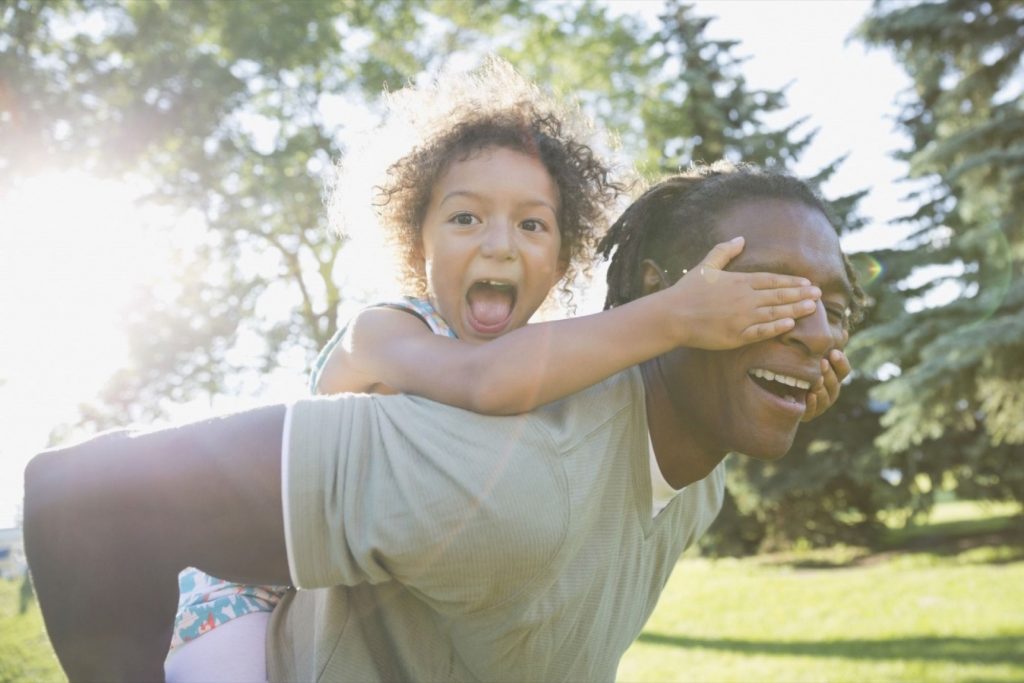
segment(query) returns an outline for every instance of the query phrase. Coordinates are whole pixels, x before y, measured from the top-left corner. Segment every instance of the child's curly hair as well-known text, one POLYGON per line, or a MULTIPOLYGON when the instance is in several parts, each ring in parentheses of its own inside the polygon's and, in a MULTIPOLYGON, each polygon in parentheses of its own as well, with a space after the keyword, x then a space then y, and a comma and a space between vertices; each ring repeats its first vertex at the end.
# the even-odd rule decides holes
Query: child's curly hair
POLYGON ((558 221, 561 239, 560 259, 568 268, 559 288, 566 303, 572 302, 571 286, 578 275, 590 272, 595 244, 606 229, 612 204, 627 187, 614 178, 613 169, 584 141, 591 128, 577 110, 558 106, 504 61, 493 57, 483 67, 472 73, 447 73, 427 85, 410 87, 387 96, 391 118, 373 140, 384 145, 393 144, 396 137, 412 135, 414 147, 388 166, 381 181, 374 188, 373 204, 380 224, 397 253, 403 290, 410 295, 425 296, 426 288, 421 228, 434 186, 454 161, 464 160, 489 147, 506 148, 541 160, 559 191, 558 221))

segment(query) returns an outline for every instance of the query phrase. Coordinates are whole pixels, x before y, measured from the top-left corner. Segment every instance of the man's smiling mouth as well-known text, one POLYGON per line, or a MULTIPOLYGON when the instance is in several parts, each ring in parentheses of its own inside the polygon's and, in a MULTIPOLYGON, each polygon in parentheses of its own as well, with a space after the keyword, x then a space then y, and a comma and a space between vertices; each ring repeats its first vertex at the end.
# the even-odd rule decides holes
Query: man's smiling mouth
POLYGON ((754 368, 748 371, 748 375, 753 379, 756 384, 774 395, 797 404, 805 405, 807 393, 811 386, 810 382, 791 376, 774 372, 761 368, 754 368))

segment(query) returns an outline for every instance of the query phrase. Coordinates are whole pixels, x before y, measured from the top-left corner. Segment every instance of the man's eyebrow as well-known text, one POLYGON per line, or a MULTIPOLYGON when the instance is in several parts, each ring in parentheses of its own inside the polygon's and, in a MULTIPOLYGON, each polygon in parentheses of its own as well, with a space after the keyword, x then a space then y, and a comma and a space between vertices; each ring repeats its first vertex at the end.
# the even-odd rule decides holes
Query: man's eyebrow
MULTIPOLYGON (((727 266, 726 270, 733 270, 737 272, 764 272, 808 278, 801 273, 795 272, 791 264, 784 261, 779 260, 775 261, 746 262, 736 267, 727 266)), ((846 275, 845 266, 842 276, 833 277, 823 282, 812 282, 823 291, 841 291, 851 303, 854 299, 853 288, 846 275)))

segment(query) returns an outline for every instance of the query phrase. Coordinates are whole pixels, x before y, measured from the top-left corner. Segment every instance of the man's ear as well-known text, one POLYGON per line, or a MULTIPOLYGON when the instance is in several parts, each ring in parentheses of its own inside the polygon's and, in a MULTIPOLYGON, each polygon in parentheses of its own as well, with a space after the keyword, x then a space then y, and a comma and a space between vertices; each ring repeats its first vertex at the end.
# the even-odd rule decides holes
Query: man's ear
POLYGON ((641 263, 642 273, 643 294, 647 295, 667 287, 671 284, 666 277, 665 272, 656 262, 651 259, 646 259, 641 263))

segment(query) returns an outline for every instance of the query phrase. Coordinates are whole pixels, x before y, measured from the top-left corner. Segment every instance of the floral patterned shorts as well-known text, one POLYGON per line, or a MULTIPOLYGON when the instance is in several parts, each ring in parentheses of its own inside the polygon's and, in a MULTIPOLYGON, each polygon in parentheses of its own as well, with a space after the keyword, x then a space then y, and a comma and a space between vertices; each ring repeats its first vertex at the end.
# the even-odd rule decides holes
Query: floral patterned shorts
POLYGON ((259 586, 230 583, 204 573, 194 568, 189 568, 179 573, 179 604, 171 644, 172 650, 231 620, 253 612, 271 612, 289 588, 285 586, 259 586))

